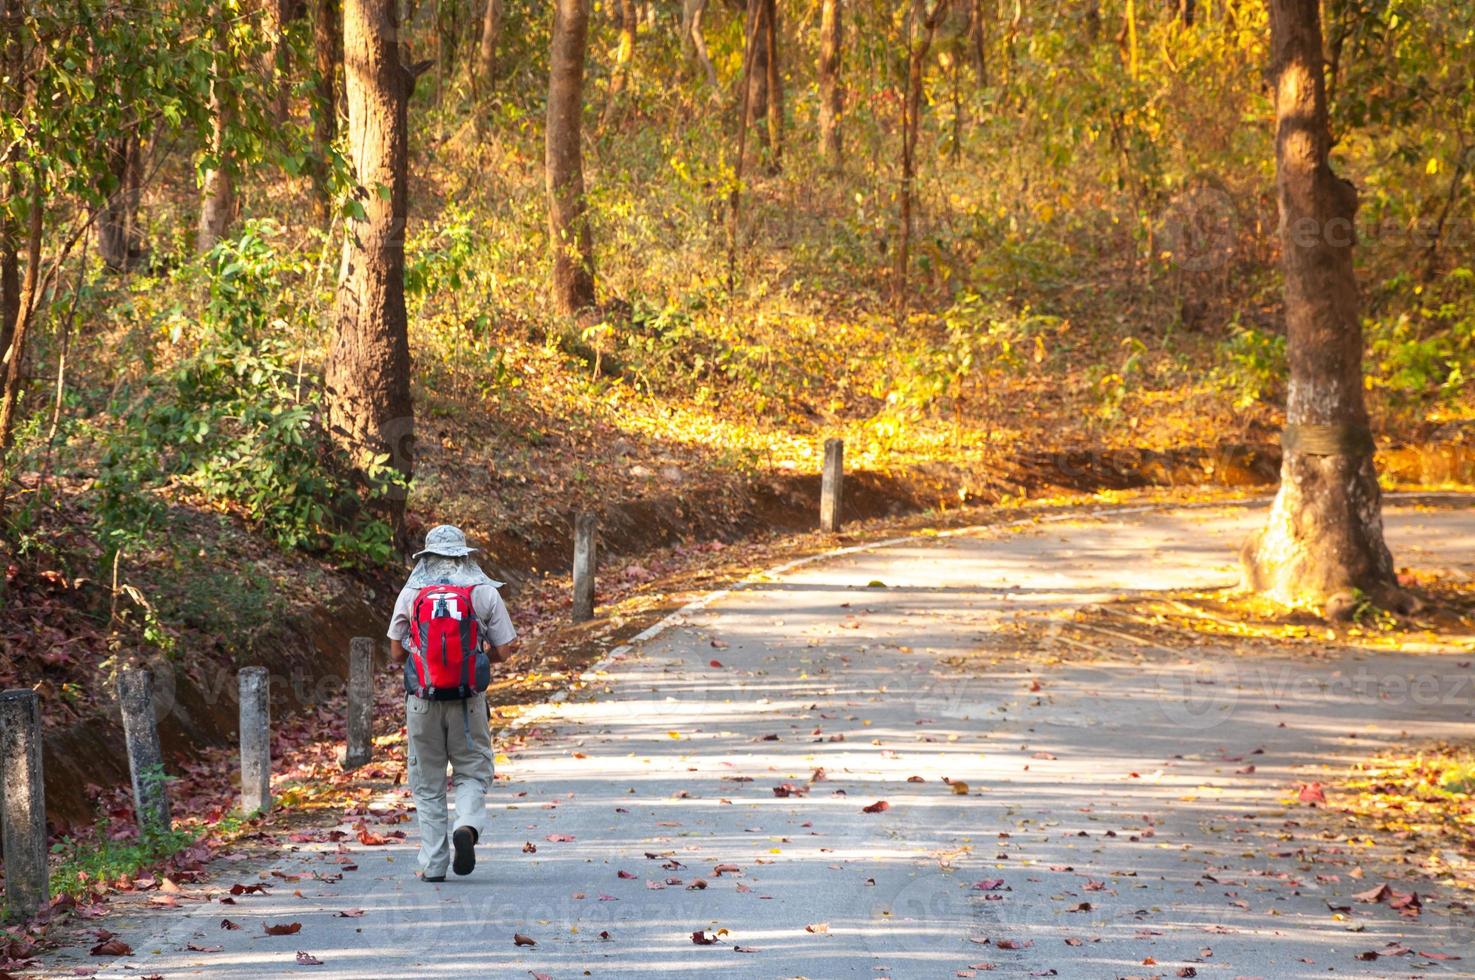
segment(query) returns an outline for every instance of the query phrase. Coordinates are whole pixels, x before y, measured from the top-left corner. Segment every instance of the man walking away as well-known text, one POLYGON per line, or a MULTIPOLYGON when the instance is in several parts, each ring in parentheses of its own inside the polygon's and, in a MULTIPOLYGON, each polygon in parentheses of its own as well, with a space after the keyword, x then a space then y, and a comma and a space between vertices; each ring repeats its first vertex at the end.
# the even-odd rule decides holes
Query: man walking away
POLYGON ((490 680, 490 662, 505 660, 515 650, 516 634, 498 590, 502 584, 489 579, 471 555, 480 550, 469 546, 460 528, 442 524, 430 530, 409 579, 398 596, 388 630, 392 662, 403 665, 406 700, 407 754, 410 786, 415 799, 421 840, 419 861, 423 881, 444 882, 448 863, 457 876, 470 874, 476 863, 474 848, 485 830, 487 819, 485 795, 493 780, 493 757, 485 692, 490 680), (457 822, 448 842, 447 768, 449 762, 457 822))

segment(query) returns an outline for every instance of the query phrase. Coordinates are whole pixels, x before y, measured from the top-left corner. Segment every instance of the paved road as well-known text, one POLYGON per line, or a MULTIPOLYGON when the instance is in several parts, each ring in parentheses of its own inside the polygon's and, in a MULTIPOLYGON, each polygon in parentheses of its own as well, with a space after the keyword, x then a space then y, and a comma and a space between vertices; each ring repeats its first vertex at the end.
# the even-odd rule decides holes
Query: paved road
MULTIPOLYGON (((1377 851, 1315 836, 1321 825, 1286 791, 1404 738, 1475 737, 1470 656, 1375 655, 1328 648, 1315 659, 1202 650, 1189 657, 1123 643, 1111 658, 1063 662, 1014 639, 1014 617, 1049 617, 1122 592, 1232 582, 1234 548, 1262 511, 1227 508, 1137 513, 913 541, 834 557, 738 588, 633 651, 570 703, 543 708, 530 743, 501 765, 491 840, 473 877, 430 886, 413 878, 415 837, 390 847, 306 843, 271 867, 288 875, 357 867, 335 882, 310 877, 222 906, 214 902, 109 922, 138 952, 107 966, 104 976, 550 977, 704 975, 763 978, 1015 976, 1389 976, 1475 976, 1475 923, 1423 882, 1424 913, 1416 919, 1348 898, 1380 880, 1377 851), (1435 961, 1415 954, 1364 961, 1355 957, 1393 943, 1464 959, 1435 961), (263 923, 302 922, 298 935, 267 937, 263 923), (943 661, 967 653, 982 668, 963 674, 943 661), (309 951, 323 966, 297 966, 295 951, 309 951)), ((1473 569, 1475 514, 1392 510, 1389 537, 1402 565, 1473 569)), ((239 865, 222 870, 216 883, 256 879, 239 865)))

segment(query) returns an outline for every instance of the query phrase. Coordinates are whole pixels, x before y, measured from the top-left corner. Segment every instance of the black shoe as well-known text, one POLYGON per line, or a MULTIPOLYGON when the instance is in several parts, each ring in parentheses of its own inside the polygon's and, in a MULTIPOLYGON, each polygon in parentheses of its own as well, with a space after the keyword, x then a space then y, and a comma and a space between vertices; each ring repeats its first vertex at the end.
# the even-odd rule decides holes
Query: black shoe
POLYGON ((475 828, 462 826, 454 831, 452 839, 454 850, 452 869, 456 875, 463 876, 470 874, 474 869, 476 862, 474 847, 477 840, 475 828))
POLYGON ((444 874, 435 876, 422 875, 422 880, 429 883, 440 883, 446 881, 444 874))

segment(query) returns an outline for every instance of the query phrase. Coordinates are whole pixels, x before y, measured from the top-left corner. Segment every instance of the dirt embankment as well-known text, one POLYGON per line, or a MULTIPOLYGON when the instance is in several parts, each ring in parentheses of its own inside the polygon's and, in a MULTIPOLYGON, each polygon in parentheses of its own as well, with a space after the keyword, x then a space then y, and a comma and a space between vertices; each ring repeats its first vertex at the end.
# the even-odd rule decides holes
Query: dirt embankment
MULTIPOLYGON (((997 503, 1004 498, 1075 492, 1197 486, 1236 488, 1273 485, 1279 470, 1279 452, 1275 447, 1228 446, 1168 453, 1146 450, 1073 450, 1025 452, 1000 469, 981 473, 943 464, 890 473, 856 472, 845 475, 844 518, 851 522, 890 518, 928 510, 997 503)), ((731 541, 813 530, 817 523, 818 475, 771 473, 697 493, 678 493, 610 504, 599 512, 601 555, 629 557, 688 541, 731 541)), ((278 719, 323 708, 335 711, 342 698, 350 637, 382 634, 393 574, 342 580, 340 591, 307 613, 287 618, 260 644, 248 662, 268 667, 272 678, 272 711, 278 719)), ((201 749, 232 744, 238 732, 237 667, 208 664, 182 668, 167 660, 154 660, 161 739, 172 770, 181 772, 196 764, 201 749)), ((117 712, 105 709, 93 717, 47 733, 45 752, 48 809, 54 824, 87 824, 96 816, 97 788, 126 785, 129 777, 117 712)), ((486 542, 490 571, 509 582, 508 599, 516 611, 519 593, 544 575, 568 571, 574 513, 544 524, 499 532, 486 542)), ((1379 456, 1385 472, 1407 482, 1475 482, 1475 456, 1466 447, 1409 447, 1379 456)))

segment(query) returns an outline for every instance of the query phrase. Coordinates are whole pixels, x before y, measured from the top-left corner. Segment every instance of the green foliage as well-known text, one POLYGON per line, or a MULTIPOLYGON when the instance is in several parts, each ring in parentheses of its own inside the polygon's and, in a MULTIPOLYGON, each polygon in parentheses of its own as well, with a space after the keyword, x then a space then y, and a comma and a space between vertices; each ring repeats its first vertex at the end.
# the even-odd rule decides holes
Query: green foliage
POLYGON ((1251 325, 1236 322, 1229 337, 1219 345, 1219 364, 1214 373, 1214 380, 1225 390, 1233 395, 1236 408, 1244 408, 1264 399, 1278 398, 1284 386, 1287 375, 1286 340, 1283 334, 1270 333, 1251 325))
POLYGON ((68 837, 51 846, 50 892, 54 895, 83 896, 97 888, 98 884, 131 878, 188 847, 198 839, 198 832, 182 829, 146 830, 136 837, 114 838, 112 822, 105 817, 95 824, 89 837, 68 837))
POLYGON ((162 505, 153 491, 168 482, 197 494, 204 501, 235 510, 283 547, 331 551, 346 559, 382 560, 388 553, 388 532, 381 522, 360 518, 358 524, 346 525, 341 515, 355 512, 351 488, 337 472, 337 458, 318 421, 318 392, 304 373, 303 352, 291 341, 288 319, 295 316, 282 277, 302 271, 293 261, 280 259, 266 239, 275 231, 270 225, 248 224, 239 237, 220 242, 200 265, 180 272, 190 285, 204 288, 206 297, 198 324, 177 311, 167 324, 171 341, 189 351, 165 378, 149 381, 150 391, 124 411, 125 427, 112 433, 98 480, 103 518, 114 530, 137 533, 154 526, 163 518, 162 505))
POLYGON ((1475 373, 1475 272, 1461 266, 1430 286, 1415 285, 1405 276, 1394 277, 1382 286, 1387 314, 1371 316, 1364 326, 1370 353, 1369 375, 1375 385, 1387 391, 1391 399, 1400 406, 1423 406, 1451 401, 1465 390, 1468 381, 1475 373))
POLYGON ((1024 375, 1049 357, 1046 336, 1061 326, 1060 318, 1037 313, 1027 308, 1017 310, 970 292, 962 294, 942 316, 942 328, 931 341, 919 344, 878 382, 872 393, 885 402, 876 420, 884 431, 893 434, 904 420, 923 417, 945 400, 950 401, 955 422, 960 422, 965 409, 969 384, 981 384, 986 378, 1024 375))

